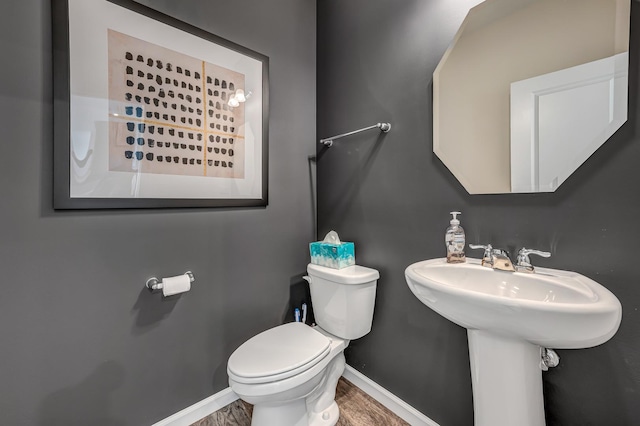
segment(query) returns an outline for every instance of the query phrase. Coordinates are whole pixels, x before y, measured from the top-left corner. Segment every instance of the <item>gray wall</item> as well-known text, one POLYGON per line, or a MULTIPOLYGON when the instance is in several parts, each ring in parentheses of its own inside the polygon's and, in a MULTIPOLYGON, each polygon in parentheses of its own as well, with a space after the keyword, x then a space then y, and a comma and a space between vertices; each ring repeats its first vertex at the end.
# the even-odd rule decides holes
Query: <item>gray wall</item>
POLYGON ((206 1, 144 1, 149 5, 270 57, 271 94, 269 206, 265 209, 114 211, 53 211, 52 206, 52 108, 51 21, 49 0, 26 0, 3 2, 0 24, 0 264, 0 423, 4 425, 141 425, 154 423, 227 387, 226 359, 240 343, 264 328, 282 323, 288 304, 291 281, 304 272, 308 259, 307 244, 315 237, 313 175, 307 159, 315 151, 315 1, 284 0, 206 1), (170 301, 142 290, 147 277, 175 275, 191 269, 197 277, 191 291, 170 301))
POLYGON ((473 422, 471 383, 465 330, 426 308, 409 291, 402 272, 411 262, 444 256, 444 234, 451 210, 461 210, 468 243, 490 243, 515 250, 522 246, 552 251, 551 259, 535 259, 539 265, 578 271, 608 287, 623 303, 623 321, 614 339, 596 349, 560 350, 561 365, 544 374, 548 425, 636 425, 640 419, 640 292, 637 250, 640 233, 640 137, 638 133, 638 66, 640 43, 640 8, 632 1, 630 100, 629 121, 554 194, 470 196, 432 152, 432 73, 472 2, 441 0, 324 0, 318 2, 318 138, 385 121, 392 122, 392 132, 379 139, 374 131, 336 142, 332 149, 318 151, 318 235, 335 228, 344 239, 355 242, 357 263, 380 269, 381 276, 372 333, 351 343, 346 353, 348 363, 444 426, 469 426, 473 422))

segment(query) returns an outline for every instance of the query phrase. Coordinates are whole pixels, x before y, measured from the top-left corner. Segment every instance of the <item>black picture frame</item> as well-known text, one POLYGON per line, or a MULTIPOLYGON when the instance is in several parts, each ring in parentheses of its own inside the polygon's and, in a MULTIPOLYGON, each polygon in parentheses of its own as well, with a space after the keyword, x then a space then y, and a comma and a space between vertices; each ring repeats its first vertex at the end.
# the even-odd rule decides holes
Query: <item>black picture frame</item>
MULTIPOLYGON (((165 25, 228 50, 230 55, 244 55, 251 61, 256 61, 261 73, 257 99, 254 116, 260 119, 253 122, 254 132, 261 138, 256 137, 255 157, 252 162, 254 166, 252 175, 254 180, 252 196, 246 197, 241 194, 204 196, 174 195, 170 197, 158 196, 130 196, 110 195, 87 196, 72 193, 72 161, 71 120, 74 98, 71 92, 71 58, 73 54, 70 47, 70 0, 52 0, 53 54, 54 165, 53 188, 53 209, 114 209, 240 207, 266 207, 268 202, 269 100, 269 57, 213 34, 207 31, 140 4, 132 0, 93 0, 112 4, 131 13, 149 18, 158 23, 159 28, 165 25)), ((205 132, 204 152, 207 150, 207 137, 205 132)), ((120 173, 109 169, 108 173, 120 173)), ((203 169, 207 168, 206 159, 203 169)))

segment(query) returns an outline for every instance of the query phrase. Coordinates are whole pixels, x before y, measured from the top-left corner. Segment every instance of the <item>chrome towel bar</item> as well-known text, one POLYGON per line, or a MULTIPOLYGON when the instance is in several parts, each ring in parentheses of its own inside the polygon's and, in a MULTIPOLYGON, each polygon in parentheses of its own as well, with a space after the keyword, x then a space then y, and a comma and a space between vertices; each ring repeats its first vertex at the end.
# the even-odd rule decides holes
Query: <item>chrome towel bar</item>
POLYGON ((333 141, 340 138, 358 133, 375 128, 379 128, 381 132, 387 133, 391 128, 390 123, 378 123, 374 125, 353 131, 346 133, 341 134, 334 136, 328 138, 320 139, 319 143, 329 147, 333 146, 333 141))

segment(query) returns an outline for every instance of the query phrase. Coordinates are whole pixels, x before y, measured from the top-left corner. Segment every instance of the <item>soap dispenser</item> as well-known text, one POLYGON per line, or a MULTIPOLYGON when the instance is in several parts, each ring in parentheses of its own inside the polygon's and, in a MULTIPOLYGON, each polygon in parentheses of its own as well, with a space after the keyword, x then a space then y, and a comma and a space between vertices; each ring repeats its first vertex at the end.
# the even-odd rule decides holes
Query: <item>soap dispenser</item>
POLYGON ((465 246, 465 233, 463 229, 460 225, 460 221, 456 217, 462 213, 453 211, 455 212, 449 212, 453 217, 450 222, 450 226, 446 230, 445 241, 447 252, 447 263, 462 263, 466 261, 464 250, 465 246))

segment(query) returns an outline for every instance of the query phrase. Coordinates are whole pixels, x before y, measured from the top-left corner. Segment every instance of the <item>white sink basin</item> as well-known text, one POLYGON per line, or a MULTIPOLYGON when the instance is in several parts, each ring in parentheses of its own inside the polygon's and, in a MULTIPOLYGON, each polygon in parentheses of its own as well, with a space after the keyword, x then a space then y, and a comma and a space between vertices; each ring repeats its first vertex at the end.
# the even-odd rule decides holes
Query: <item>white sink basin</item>
POLYGON ((561 349, 572 349, 592 347, 608 341, 618 329, 621 319, 621 305, 617 298, 608 290, 596 282, 578 273, 537 267, 534 274, 506 272, 483 267, 478 259, 468 259, 464 264, 448 264, 445 259, 433 259, 412 264, 405 271, 406 279, 411 290, 423 303, 449 320, 468 329, 482 329, 524 340, 545 347, 561 349))
POLYGON ((422 303, 451 321, 467 329, 474 401, 475 426, 541 426, 545 424, 542 390, 541 348, 566 349, 588 348, 608 341, 617 331, 621 321, 622 311, 620 302, 611 292, 596 282, 578 273, 537 267, 534 274, 501 271, 481 266, 481 260, 468 258, 466 263, 448 264, 445 259, 433 259, 415 263, 406 268, 405 275, 409 287, 422 303))

